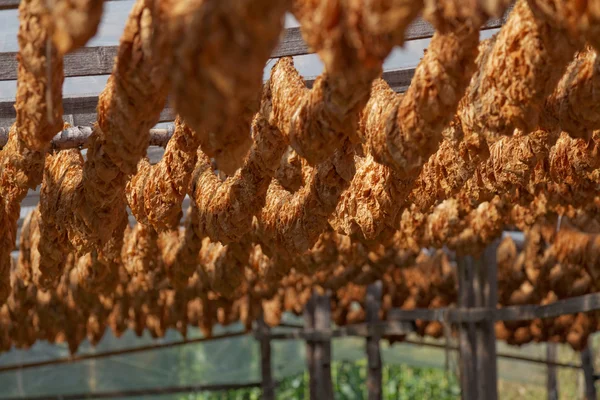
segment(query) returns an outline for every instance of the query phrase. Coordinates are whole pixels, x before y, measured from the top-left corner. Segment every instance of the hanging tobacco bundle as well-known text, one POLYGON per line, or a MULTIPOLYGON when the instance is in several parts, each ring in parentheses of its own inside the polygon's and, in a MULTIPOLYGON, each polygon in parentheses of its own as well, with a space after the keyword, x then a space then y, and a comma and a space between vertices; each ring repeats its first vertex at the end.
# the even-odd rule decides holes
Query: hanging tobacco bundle
POLYGON ((354 172, 353 153, 349 145, 337 151, 329 160, 314 167, 310 167, 304 186, 293 193, 289 192, 276 181, 272 181, 267 191, 265 205, 256 218, 253 234, 262 246, 264 250, 268 249, 285 254, 293 254, 302 253, 309 249, 315 244, 319 237, 328 227, 328 218, 334 210, 341 194, 350 182, 354 172))
POLYGON ((259 106, 263 72, 264 66, 276 45, 283 26, 283 18, 289 4, 286 0, 269 1, 235 0, 212 0, 198 1, 175 3, 170 11, 170 34, 174 60, 171 76, 173 83, 173 102, 176 109, 193 131, 208 133, 210 147, 214 155, 223 152, 237 155, 236 160, 226 169, 232 174, 242 160, 251 142, 248 127, 259 106))
POLYGON ((394 46, 403 44, 405 30, 422 8, 422 2, 418 1, 401 3, 359 2, 352 3, 319 1, 312 2, 294 1, 292 11, 300 23, 303 37, 310 48, 318 54, 325 65, 325 72, 316 79, 311 89, 307 88, 293 65, 291 58, 281 58, 273 68, 271 81, 273 94, 274 122, 282 132, 289 136, 291 147, 312 165, 325 161, 349 139, 356 142, 356 132, 360 110, 368 100, 371 83, 380 75, 383 62, 394 46))
POLYGON ((170 60, 165 33, 164 11, 159 7, 166 7, 163 1, 156 7, 148 0, 138 0, 133 7, 120 42, 116 64, 105 88, 99 97, 98 112, 98 122, 88 144, 87 158, 83 170, 82 195, 85 199, 77 210, 89 228, 87 250, 100 247, 109 240, 120 221, 118 215, 125 206, 124 190, 127 182, 127 177, 135 173, 139 161, 145 153, 149 141, 148 130, 155 125, 165 104, 169 86, 167 76, 170 60))
POLYGON ((409 193, 423 165, 438 146, 442 132, 456 110, 459 101, 469 82, 470 72, 474 71, 478 40, 478 31, 467 27, 466 32, 435 35, 425 56, 418 66, 406 95, 397 95, 381 78, 373 84, 370 98, 361 115, 359 134, 365 143, 368 152, 349 188, 343 194, 337 210, 334 225, 345 234, 353 234, 359 232, 370 241, 385 231, 393 232, 396 216, 409 193))
POLYGON ((10 271, 10 253, 14 247, 21 202, 30 188, 34 188, 41 182, 45 151, 51 138, 62 128, 62 85, 64 77, 62 59, 50 42, 50 32, 44 27, 44 22, 49 16, 43 1, 29 0, 20 3, 20 24, 18 37, 19 43, 16 105, 17 120, 10 129, 8 142, 0 154, 0 192, 2 203, 0 210, 0 217, 2 248, 0 252, 0 302, 4 301, 10 293, 9 275, 10 271))
POLYGON ((464 108, 460 116, 465 130, 472 129, 483 134, 492 139, 501 135, 511 135, 516 128, 528 133, 537 127, 543 102, 553 91, 576 51, 582 47, 582 41, 570 39, 563 30, 557 28, 543 19, 538 18, 532 10, 526 0, 518 0, 510 16, 498 35, 492 50, 483 61, 482 66, 473 79, 479 83, 467 90, 467 97, 474 106, 464 108), (518 79, 506 71, 518 71, 518 79))
POLYGON ((575 2, 567 0, 529 0, 531 7, 543 18, 554 25, 563 29, 573 38, 579 40, 586 40, 599 51, 600 49, 600 2, 597 0, 590 0, 582 2, 575 2))
POLYGON ((287 144, 285 139, 277 128, 269 124, 268 117, 271 108, 267 86, 260 112, 256 114, 252 127, 254 143, 241 169, 222 183, 214 173, 210 161, 203 153, 199 153, 190 190, 193 200, 197 206, 200 230, 213 241, 219 241, 225 244, 239 241, 252 228, 252 218, 265 206, 265 198, 271 180, 274 175, 287 144))
POLYGON ((52 33, 52 40, 57 49, 60 54, 66 54, 75 50, 85 45, 96 33, 103 14, 103 10, 104 0, 53 0, 44 2, 52 14, 47 22, 52 33))
POLYGON ((568 67, 564 75, 558 84, 553 94, 547 99, 541 124, 544 128, 563 131, 576 138, 590 139, 593 131, 600 129, 600 58, 595 51, 589 47, 583 51, 579 52, 575 58, 568 67))
POLYGON ((175 120, 175 131, 166 148, 164 155, 156 165, 151 166, 146 159, 142 159, 138 165, 138 171, 127 184, 126 193, 128 204, 137 221, 149 225, 158 232, 177 228, 182 215, 182 202, 188 190, 194 166, 197 160, 197 150, 202 138, 187 126, 180 117, 175 120))

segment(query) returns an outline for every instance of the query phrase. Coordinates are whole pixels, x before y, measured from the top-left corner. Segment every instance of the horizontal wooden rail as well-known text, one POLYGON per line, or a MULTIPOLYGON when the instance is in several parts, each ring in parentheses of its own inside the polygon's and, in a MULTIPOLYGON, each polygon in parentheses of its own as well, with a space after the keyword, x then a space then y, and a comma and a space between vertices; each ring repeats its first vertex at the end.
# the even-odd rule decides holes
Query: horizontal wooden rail
POLYGON ((389 321, 413 321, 417 320, 432 321, 444 321, 454 323, 459 323, 478 322, 486 320, 505 321, 523 321, 532 320, 540 318, 551 318, 563 315, 600 310, 600 292, 562 300, 546 305, 529 305, 504 307, 496 309, 486 308, 471 308, 467 309, 459 308, 419 309, 408 310, 392 309, 388 314, 389 321))
MULTIPOLYGON (((81 95, 74 95, 63 98, 64 116, 65 121, 74 126, 91 126, 96 122, 97 118, 96 110, 98 99, 98 95, 90 95, 85 94, 81 95)), ((16 117, 14 106, 14 100, 4 100, 0 102, 0 127, 10 127, 14 121, 16 117)), ((158 122, 174 121, 175 115, 173 109, 167 106, 161 113, 158 122)))
MULTIPOLYGON (((98 99, 98 95, 92 95, 85 94, 65 97, 63 101, 65 120, 73 126, 92 126, 96 121, 96 110, 98 99)), ((387 81, 391 88, 398 92, 404 92, 409 85, 414 74, 415 68, 403 68, 405 69, 391 70, 383 73, 383 78, 387 81)), ((4 100, 0 102, 0 127, 6 128, 11 126, 16 117, 14 106, 14 100, 4 100)), ((175 121, 175 112, 171 107, 167 106, 160 115, 159 122, 175 121)), ((306 78, 306 85, 311 88, 315 78, 306 78)))
MULTIPOLYGON (((100 46, 98 47, 85 47, 66 55, 64 59, 64 71, 65 77, 79 77, 86 76, 107 75, 112 72, 114 61, 118 51, 118 46, 100 46)), ((294 56, 308 54, 310 53, 305 43, 302 38, 299 28, 289 28, 284 31, 281 41, 272 54, 273 58, 285 56, 294 56)), ((5 52, 0 54, 0 81, 17 80, 17 63, 16 52, 5 52)))
MULTIPOLYGON (((253 334, 256 339, 267 337, 271 340, 304 340, 317 341, 328 340, 332 338, 353 336, 360 337, 367 337, 371 335, 387 336, 392 335, 406 335, 415 331, 412 326, 398 321, 393 321, 388 318, 388 320, 374 323, 367 323, 353 324, 326 331, 321 331, 313 329, 303 329, 302 326, 282 324, 281 327, 296 329, 290 332, 273 332, 265 333, 255 330, 253 334)), ((174 342, 147 345, 97 353, 76 355, 49 360, 0 366, 0 373, 57 365, 74 363, 84 361, 164 349, 199 343, 249 335, 247 332, 233 332, 214 336, 174 342)), ((498 353, 500 357, 535 363, 545 364, 568 368, 580 368, 580 365, 556 362, 508 354, 498 353)), ((457 350, 456 345, 450 345, 405 339, 401 343, 426 346, 452 350, 457 350)))
MULTIPOLYGON (((254 336, 259 339, 263 337, 267 337, 271 340, 297 340, 326 341, 332 338, 338 338, 351 336, 360 337, 365 337, 375 334, 384 336, 393 335, 406 335, 415 331, 411 327, 399 325, 398 322, 389 320, 373 323, 364 323, 348 325, 327 331, 320 331, 312 329, 304 329, 298 326, 296 331, 288 332, 272 332, 265 334, 258 331, 254 331, 254 336)), ((498 353, 497 357, 538 364, 549 365, 563 368, 580 369, 581 365, 570 363, 556 362, 542 359, 516 355, 505 353, 498 353)), ((455 351, 459 348, 454 344, 433 343, 431 342, 407 339, 397 342, 401 344, 408 344, 420 346, 432 347, 447 350, 455 351)))
MULTIPOLYGON (((5 10, 16 9, 19 7, 20 1, 21 0, 0 0, 0 10, 5 10)), ((107 1, 128 1, 126 0, 104 0, 107 1)))
POLYGON ((398 335, 405 335, 414 332, 414 327, 402 322, 392 321, 381 321, 383 322, 371 323, 351 324, 327 331, 311 329, 299 329, 288 332, 270 332, 265 334, 257 330, 254 331, 254 337, 259 340, 266 336, 272 340, 291 340, 298 339, 307 340, 315 342, 322 341, 327 341, 332 338, 354 336, 362 337, 375 336, 398 335))
MULTIPOLYGON (((581 365, 570 363, 559 362, 536 358, 515 355, 507 353, 497 353, 497 357, 513 360, 558 367, 564 368, 577 369, 582 369, 581 365)), ((405 344, 409 344, 419 346, 431 347, 440 349, 445 350, 458 351, 458 346, 452 344, 448 346, 444 344, 407 339, 400 341, 399 343, 405 344)))
MULTIPOLYGON (((76 77, 100 75, 106 75, 112 72, 113 64, 118 50, 118 46, 102 46, 100 47, 85 47, 65 56, 64 65, 64 72, 66 77, 76 77)), ((272 59, 286 56, 297 56, 311 54, 310 50, 303 39, 299 28, 295 27, 285 29, 278 45, 271 55, 272 59)), ((0 81, 17 80, 17 63, 16 52, 0 53, 0 81)), ((406 34, 407 41, 432 37, 435 31, 429 23, 419 18, 408 27, 406 34)), ((489 20, 481 29, 495 29, 501 27, 506 20, 507 12, 503 18, 489 20)), ((13 5, 18 8, 18 0, 0 0, 0 10, 9 8, 13 5)))
POLYGON ((0 10, 5 10, 14 9, 18 8, 20 1, 21 0, 0 0, 0 10))
MULTIPOLYGON (((64 59, 64 73, 66 77, 74 77, 100 75, 107 75, 111 73, 117 52, 117 46, 104 46, 100 47, 85 47, 80 49, 73 53, 67 54, 64 59)), ((0 81, 17 80, 17 63, 16 52, 0 53, 0 81)))

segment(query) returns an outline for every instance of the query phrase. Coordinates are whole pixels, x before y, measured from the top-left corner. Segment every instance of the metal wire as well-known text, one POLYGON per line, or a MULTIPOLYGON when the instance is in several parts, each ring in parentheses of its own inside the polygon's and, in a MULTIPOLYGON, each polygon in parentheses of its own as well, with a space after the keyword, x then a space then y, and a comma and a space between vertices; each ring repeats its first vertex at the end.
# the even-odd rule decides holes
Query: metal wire
MULTIPOLYGON (((94 399, 101 399, 120 398, 142 396, 154 396, 170 394, 209 391, 213 392, 217 391, 238 390, 243 389, 258 388, 262 387, 260 382, 248 382, 250 383, 234 384, 198 385, 193 385, 170 387, 140 389, 100 392, 52 395, 34 396, 25 397, 30 400, 67 400, 94 399)), ((2 397, 0 400, 23 400, 24 397, 2 397)))

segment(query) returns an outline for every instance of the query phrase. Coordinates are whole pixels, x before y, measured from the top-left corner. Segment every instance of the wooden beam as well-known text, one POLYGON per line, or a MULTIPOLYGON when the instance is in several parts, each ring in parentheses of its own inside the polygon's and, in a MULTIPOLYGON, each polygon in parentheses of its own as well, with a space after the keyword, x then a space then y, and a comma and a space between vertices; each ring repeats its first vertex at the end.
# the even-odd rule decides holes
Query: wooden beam
MULTIPOLYGON (((320 400, 328 400, 333 399, 333 386, 331 376, 331 340, 324 340, 315 343, 314 355, 315 369, 315 399, 320 400)), ((329 294, 315 296, 314 325, 315 329, 325 332, 331 331, 331 307, 329 294)))
MULTIPOLYGON (((117 52, 117 46, 104 46, 100 47, 87 47, 81 48, 74 52, 66 55, 64 58, 64 71, 65 77, 75 77, 101 75, 107 75, 111 73, 117 52)), ((17 68, 18 64, 16 56, 17 52, 7 52, 5 53, 0 53, 0 81, 17 80, 17 68)))
MULTIPOLYGON (((377 334, 372 334, 366 337, 366 349, 368 365, 367 380, 368 400, 382 400, 382 364, 380 350, 380 340, 381 336, 377 334)), ((382 294, 382 282, 378 281, 368 286, 366 296, 366 319, 367 323, 376 323, 380 321, 379 312, 381 308, 382 294)))
POLYGON ((257 320, 257 328, 263 335, 259 338, 260 344, 261 370, 261 377, 262 399, 267 400, 275 400, 275 388, 272 376, 271 363, 271 350, 270 339, 268 335, 270 329, 262 317, 257 320))
POLYGON ((548 318, 557 317, 561 315, 600 310, 600 293, 598 292, 559 301, 546 305, 540 306, 530 305, 507 307, 498 309, 495 314, 496 320, 501 320, 520 321, 531 320, 539 318, 548 318))
MULTIPOLYGON (((21 0, 0 0, 0 10, 3 10, 16 9, 19 7, 20 1, 21 0)), ((125 0, 104 0, 107 1, 127 1, 125 0)))
POLYGON ((593 356, 593 352, 591 347, 591 343, 588 342, 588 344, 585 349, 581 353, 581 358, 582 368, 584 373, 585 385, 585 400, 597 400, 597 394, 595 386, 595 378, 593 356))
MULTIPOLYGON (((111 74, 116 56, 118 52, 118 46, 100 46, 96 47, 87 47, 81 48, 72 53, 68 54, 64 57, 64 71, 65 77, 76 77, 106 75, 111 74)), ((284 32, 280 42, 272 54, 272 58, 278 58, 284 56, 295 56, 309 54, 309 50, 302 38, 299 28, 288 28, 284 32)), ((0 81, 17 80, 17 52, 5 52, 0 54, 0 81)))
MULTIPOLYGON (((316 380, 315 357, 315 342, 311 340, 306 340, 306 360, 309 377, 309 399, 316 399, 316 380)), ((305 305, 303 313, 304 325, 305 329, 314 330, 315 328, 315 312, 316 298, 314 293, 305 305)))
MULTIPOLYGON (((65 77, 76 77, 100 75, 106 75, 111 73, 118 50, 118 46, 102 46, 100 47, 85 47, 66 55, 64 61, 65 77)), ((296 56, 312 54, 302 37, 300 28, 294 27, 284 29, 280 42, 271 55, 272 59, 286 56, 296 56)), ((16 52, 0 53, 0 81, 17 80, 17 65, 16 52)), ((434 28, 427 22, 421 18, 417 18, 407 29, 405 37, 407 41, 430 38, 435 32, 434 28)), ((502 26, 506 20, 511 7, 502 18, 491 19, 483 26, 481 30, 496 29, 502 26)), ((0 0, 0 10, 4 10, 18 7, 19 0, 0 0)))
POLYGON ((528 321, 540 318, 553 318, 562 315, 594 311, 600 310, 600 292, 596 292, 589 294, 562 300, 546 305, 530 305, 512 306, 493 309, 494 308, 481 307, 466 309, 459 308, 419 309, 408 310, 394 309, 389 311, 388 315, 388 319, 394 321, 412 321, 417 320, 434 321, 438 321, 444 318, 450 322, 457 323, 478 322, 486 320, 507 321, 528 321))
POLYGON ((339 327, 325 332, 311 328, 307 328, 285 332, 270 333, 269 335, 272 340, 296 340, 300 339, 310 341, 326 341, 333 338, 344 337, 368 337, 373 335, 380 336, 387 336, 391 335, 398 336, 404 336, 414 332, 412 325, 409 329, 409 324, 395 321, 380 321, 378 322, 353 324, 339 327))
MULTIPOLYGON (((547 400, 559 400, 559 392, 558 387, 556 366, 548 363, 547 368, 547 380, 546 384, 547 388, 547 400)), ((546 345, 546 355, 547 361, 552 362, 556 362, 557 352, 557 348, 555 343, 548 342, 546 345)))
MULTIPOLYGON (((479 399, 493 400, 498 400, 497 383, 497 366, 495 329, 493 320, 487 319, 476 324, 477 370, 479 375, 477 380, 478 396, 479 399)), ((487 247, 482 255, 476 259, 477 275, 476 280, 477 284, 476 300, 475 304, 479 307, 496 308, 498 300, 497 289, 496 251, 499 244, 499 241, 495 241, 487 247)))
MULTIPOLYGON (((69 117, 68 122, 75 126, 93 126, 97 119, 96 109, 98 100, 98 96, 92 95, 73 95, 63 99, 64 115, 69 117)), ((8 128, 14 123, 16 116, 14 108, 14 100, 0 101, 0 127, 8 128)), ((173 109, 168 106, 163 109, 160 115, 158 122, 167 122, 174 121, 176 115, 173 109)))
POLYGON ((5 10, 14 9, 18 8, 20 1, 21 0, 0 0, 0 10, 5 10))
MULTIPOLYGON (((64 115, 71 119, 68 122, 75 126, 92 126, 97 120, 96 110, 98 99, 97 95, 82 94, 84 95, 73 95, 63 98, 64 115)), ((398 92, 402 92, 406 90, 414 74, 414 68, 401 69, 384 72, 383 77, 388 83, 392 89, 398 92)), ((0 127, 8 128, 14 123, 16 116, 13 99, 0 101, 0 127)), ((174 110, 168 105, 160 114, 159 122, 165 122, 174 121, 176 114, 174 110)), ((312 88, 315 78, 308 78, 306 81, 307 86, 312 88)))
POLYGON ((296 27, 292 28, 288 28, 284 29, 281 39, 277 46, 271 54, 271 58, 278 58, 286 56, 297 56, 311 54, 312 52, 303 40, 300 28, 296 27))
MULTIPOLYGON (((477 381, 476 348, 475 331, 474 322, 461 322, 458 327, 459 333, 459 364, 460 374, 461 400, 477 400, 477 381)), ((469 256, 463 256, 458 258, 457 262, 458 270, 458 306, 466 309, 475 305, 475 299, 473 287, 474 275, 473 259, 469 256)))

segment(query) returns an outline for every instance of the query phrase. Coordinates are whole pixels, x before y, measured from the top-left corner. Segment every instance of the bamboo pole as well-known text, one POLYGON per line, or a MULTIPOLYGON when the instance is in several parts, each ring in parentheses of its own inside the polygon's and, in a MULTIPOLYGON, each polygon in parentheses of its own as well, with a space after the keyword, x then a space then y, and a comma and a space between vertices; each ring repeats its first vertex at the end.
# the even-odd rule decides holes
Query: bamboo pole
MULTIPOLYGON (((51 148, 57 150, 73 148, 81 148, 86 147, 88 141, 93 131, 93 127, 83 126, 76 126, 74 127, 70 127, 58 133, 51 141, 51 148)), ((149 133, 150 137, 150 145, 153 146, 165 147, 172 136, 174 132, 174 124, 170 124, 165 128, 150 129, 149 133)), ((0 128, 0 147, 3 147, 7 142, 8 138, 9 128, 0 128)))

